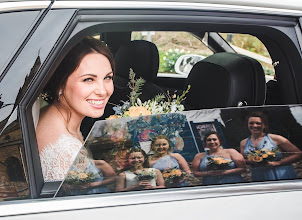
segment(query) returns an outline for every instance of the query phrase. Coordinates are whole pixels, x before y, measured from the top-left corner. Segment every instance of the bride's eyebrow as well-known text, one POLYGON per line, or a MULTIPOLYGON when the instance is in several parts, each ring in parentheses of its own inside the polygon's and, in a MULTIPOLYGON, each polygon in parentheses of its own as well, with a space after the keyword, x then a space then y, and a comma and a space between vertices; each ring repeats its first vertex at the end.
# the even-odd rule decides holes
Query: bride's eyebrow
POLYGON ((84 74, 80 76, 80 78, 85 77, 97 77, 97 75, 93 74, 84 74))
POLYGON ((113 74, 113 71, 110 71, 110 72, 105 75, 107 76, 111 74, 113 74))

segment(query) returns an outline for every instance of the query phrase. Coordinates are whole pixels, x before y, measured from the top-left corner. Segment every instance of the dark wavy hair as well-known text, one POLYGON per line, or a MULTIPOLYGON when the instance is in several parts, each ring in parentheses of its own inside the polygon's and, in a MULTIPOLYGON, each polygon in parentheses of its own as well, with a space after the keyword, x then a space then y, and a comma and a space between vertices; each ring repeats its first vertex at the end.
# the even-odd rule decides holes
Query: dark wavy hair
POLYGON ((145 168, 149 168, 150 166, 148 159, 148 156, 145 151, 139 148, 131 148, 129 151, 129 157, 131 153, 139 152, 142 153, 143 157, 144 157, 144 161, 143 166, 145 168))
POLYGON ((222 141, 221 143, 221 138, 219 134, 215 131, 209 131, 207 132, 206 132, 204 137, 203 140, 205 145, 206 145, 206 141, 209 136, 213 134, 215 134, 217 137, 220 143, 221 146, 222 141))
POLYGON ((47 100, 49 104, 57 103, 64 109, 69 113, 68 121, 69 121, 71 112, 68 107, 58 101, 60 97, 59 92, 61 90, 65 90, 66 85, 68 77, 78 68, 83 58, 87 55, 92 53, 96 53, 104 55, 110 62, 113 73, 115 72, 115 67, 114 60, 113 56, 111 52, 104 42, 91 37, 87 37, 82 40, 75 45, 67 54, 63 59, 56 70, 44 89, 44 92, 48 94, 48 100, 47 100))

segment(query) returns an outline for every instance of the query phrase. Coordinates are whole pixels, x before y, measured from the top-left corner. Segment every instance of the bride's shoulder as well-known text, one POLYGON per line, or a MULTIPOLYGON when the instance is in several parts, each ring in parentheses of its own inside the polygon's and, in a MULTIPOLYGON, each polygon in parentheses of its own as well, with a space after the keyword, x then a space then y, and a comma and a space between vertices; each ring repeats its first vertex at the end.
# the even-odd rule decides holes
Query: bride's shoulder
POLYGON ((39 151, 41 151, 45 146, 49 145, 53 145, 57 144, 58 140, 62 139, 63 137, 68 136, 68 132, 64 124, 64 121, 59 118, 51 108, 44 109, 39 120, 36 130, 36 134, 38 145, 39 151))

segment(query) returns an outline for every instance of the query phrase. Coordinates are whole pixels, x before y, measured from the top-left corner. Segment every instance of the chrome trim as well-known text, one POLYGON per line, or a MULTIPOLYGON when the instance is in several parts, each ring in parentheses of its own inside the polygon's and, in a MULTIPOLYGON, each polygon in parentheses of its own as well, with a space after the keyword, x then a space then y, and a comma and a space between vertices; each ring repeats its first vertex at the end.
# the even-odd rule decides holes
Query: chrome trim
POLYGON ((20 11, 37 9, 39 9, 37 10, 46 8, 50 5, 51 1, 27 1, 23 2, 12 2, 0 3, 0 14, 1 12, 14 11, 20 11))
POLYGON ((250 13, 255 14, 281 15, 292 16, 302 16, 302 7, 297 6, 297 10, 291 9, 285 9, 277 8, 281 5, 276 5, 276 8, 270 7, 264 7, 260 3, 259 6, 244 6, 240 5, 208 3, 184 2, 179 2, 139 1, 55 1, 52 7, 54 9, 65 9, 69 8, 88 9, 151 9, 158 10, 162 9, 169 10, 193 10, 230 12, 250 13))
POLYGON ((179 201, 212 198, 216 198, 251 195, 253 196, 262 194, 273 193, 272 197, 276 197, 276 193, 291 192, 302 193, 302 180, 295 180, 293 181, 286 181, 270 183, 266 182, 259 184, 251 183, 230 185, 214 186, 205 186, 171 189, 151 190, 145 191, 127 192, 80 196, 74 197, 75 196, 56 198, 42 199, 5 202, 1 202, 0 211, 0 216, 23 215, 39 213, 43 213, 67 211, 100 208, 113 207, 129 205, 149 204, 153 203, 179 201))

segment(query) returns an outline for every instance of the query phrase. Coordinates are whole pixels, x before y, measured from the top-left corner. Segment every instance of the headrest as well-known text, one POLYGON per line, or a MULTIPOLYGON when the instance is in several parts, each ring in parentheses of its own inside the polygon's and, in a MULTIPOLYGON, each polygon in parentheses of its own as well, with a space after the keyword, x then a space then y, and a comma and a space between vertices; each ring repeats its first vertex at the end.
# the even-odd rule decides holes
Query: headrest
POLYGON ((158 51, 156 45, 150 42, 142 40, 137 40, 121 46, 117 52, 115 56, 116 71, 116 75, 128 79, 129 77, 129 69, 132 68, 135 73, 137 77, 141 77, 150 82, 154 81, 157 75, 159 66, 159 58, 158 51))
POLYGON ((234 53, 222 52, 210 56, 195 64, 190 72, 186 82, 185 89, 189 83, 191 87, 186 99, 187 110, 194 109, 225 107, 236 107, 241 102, 246 105, 263 105, 265 100, 265 75, 262 67, 260 63, 254 59, 246 56, 234 53))

